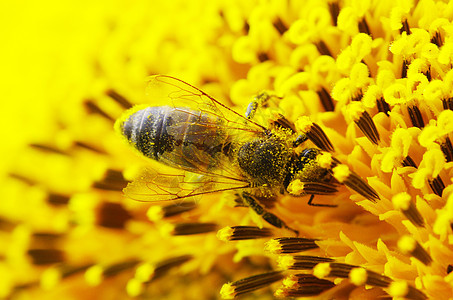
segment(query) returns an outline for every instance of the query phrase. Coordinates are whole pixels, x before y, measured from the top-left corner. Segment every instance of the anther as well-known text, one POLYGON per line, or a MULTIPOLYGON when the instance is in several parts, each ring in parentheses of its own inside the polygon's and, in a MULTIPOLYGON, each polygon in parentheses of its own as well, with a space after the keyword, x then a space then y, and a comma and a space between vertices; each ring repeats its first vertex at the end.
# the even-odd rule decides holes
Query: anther
POLYGON ((47 198, 47 202, 51 205, 55 206, 66 205, 69 203, 70 197, 66 195, 59 194, 53 193, 49 193, 47 198))
POLYGON ((55 154, 65 155, 69 154, 53 146, 36 143, 31 143, 33 144, 29 144, 30 147, 43 152, 55 154))
POLYGON ((355 121, 355 122, 364 135, 373 143, 377 145, 380 141, 380 137, 374 122, 370 115, 369 115, 367 111, 363 111, 359 118, 355 121))
POLYGON ((440 32, 436 31, 432 37, 430 42, 438 46, 439 47, 441 47, 443 45, 442 36, 441 37, 440 32))
POLYGON ((447 136, 444 141, 440 143, 441 149, 444 154, 445 157, 447 162, 453 161, 453 146, 449 137, 447 136))
POLYGON ((283 256, 278 256, 277 262, 280 267, 284 269, 293 270, 311 270, 317 265, 321 263, 329 263, 334 261, 333 259, 324 257, 314 256, 309 256, 295 255, 293 256, 287 255, 283 256))
POLYGON ((65 257, 64 252, 58 249, 28 249, 27 254, 31 257, 33 265, 45 265, 59 263, 65 261, 65 257))
POLYGON ((444 110, 450 109, 448 110, 453 110, 453 97, 451 97, 447 99, 442 99, 443 106, 444 110))
POLYGON ((359 21, 358 26, 358 28, 359 32, 367 34, 370 36, 372 36, 368 25, 365 18, 363 18, 359 21))
POLYGON ((400 28, 400 33, 406 32, 408 34, 406 35, 410 35, 411 33, 411 32, 407 19, 405 19, 402 23, 402 28, 400 28))
POLYGON ((254 226, 233 226, 231 227, 226 227, 218 231, 217 236, 219 240, 227 242, 228 241, 242 240, 255 239, 267 237, 272 236, 272 231, 268 228, 261 228, 254 226))
POLYGON ((431 180, 428 180, 428 182, 432 190, 436 195, 441 196, 442 196, 443 190, 445 189, 445 185, 439 175, 437 177, 431 180))
POLYGON ((401 74, 401 78, 407 78, 407 69, 408 71, 409 62, 407 60, 403 60, 401 74))
POLYGON ((417 168, 417 166, 413 160, 410 156, 407 156, 403 159, 402 164, 403 167, 408 167, 408 166, 412 167, 417 168))
POLYGON ((339 4, 337 1, 333 1, 328 3, 330 15, 331 15, 332 21, 334 26, 337 26, 338 14, 339 16, 340 9, 339 4))
POLYGON ((414 105, 410 106, 410 104, 407 108, 409 115, 410 118, 413 125, 414 126, 419 128, 423 128, 425 125, 423 118, 419 109, 418 106, 414 105))
POLYGON ((380 97, 380 98, 376 100, 377 107, 379 112, 383 112, 388 116, 391 109, 390 108, 389 104, 387 103, 383 97, 380 97))
POLYGON ((96 223, 100 226, 108 228, 119 229, 124 229, 126 224, 132 217, 132 216, 121 204, 117 203, 103 202, 98 210, 97 219, 96 223))
POLYGON ((103 110, 95 103, 91 100, 86 100, 83 104, 88 113, 93 114, 97 114, 112 122, 115 122, 115 119, 108 114, 103 110))
POLYGON ((105 173, 103 178, 99 181, 97 181, 93 182, 92 187, 97 189, 113 191, 121 191, 127 186, 128 182, 129 181, 125 180, 123 176, 121 171, 119 171, 111 169, 107 169, 105 173))
POLYGON ((309 274, 294 274, 284 278, 283 283, 284 287, 280 288, 275 292, 275 296, 280 297, 300 297, 315 296, 335 286, 335 284, 329 280, 321 279, 309 274))
POLYGON ((277 18, 273 23, 274 28, 278 31, 280 35, 283 35, 288 29, 288 28, 283 22, 280 18, 277 18))
POLYGON ((345 165, 339 165, 330 170, 335 179, 352 189, 370 201, 375 202, 380 199, 378 195, 374 189, 365 182, 362 178, 352 171, 345 165))
POLYGON ((81 141, 75 141, 73 145, 76 147, 82 148, 93 152, 97 154, 106 154, 106 152, 105 151, 94 146, 93 146, 81 141))
POLYGON ((168 231, 169 234, 174 235, 187 235, 200 234, 212 232, 213 232, 219 229, 218 228, 217 224, 213 223, 178 223, 174 224, 168 224, 168 226, 162 226, 162 230, 164 231, 168 231))
POLYGON ((320 40, 319 42, 315 43, 315 45, 318 51, 321 55, 325 55, 333 57, 333 56, 327 45, 326 45, 324 41, 320 40))
POLYGON ((296 122, 296 128, 299 132, 303 132, 319 149, 330 152, 334 151, 332 144, 320 126, 313 122, 307 117, 300 117, 296 122))
POLYGON ((133 106, 124 96, 120 94, 116 91, 112 89, 110 89, 106 91, 106 95, 113 99, 114 100, 122 107, 125 109, 128 109, 132 107, 133 106))
POLYGON ((266 242, 264 250, 276 254, 288 254, 302 252, 307 250, 319 248, 316 243, 316 239, 303 238, 285 237, 281 238, 271 239, 270 241, 266 242))
POLYGON ((323 87, 321 87, 321 89, 317 91, 318 96, 325 111, 334 111, 335 107, 333 100, 331 96, 327 90, 323 87))
POLYGON ((179 215, 192 210, 196 208, 197 204, 192 201, 188 201, 180 203, 174 203, 164 206, 151 206, 147 212, 147 216, 150 220, 155 222, 163 219, 179 215))
POLYGON ((402 212, 415 226, 420 227, 424 227, 424 222, 423 218, 420 213, 416 208, 414 204, 411 200, 411 196, 407 193, 403 192, 396 195, 392 197, 392 202, 395 208, 401 210, 402 212))
POLYGON ((275 282, 283 279, 284 275, 279 271, 271 272, 253 276, 229 283, 223 285, 220 292, 222 299, 232 299, 236 297, 268 286, 275 282))
POLYGON ((429 299, 423 293, 408 284, 407 282, 403 281, 396 281, 391 283, 388 289, 388 292, 390 296, 397 298, 402 298, 414 300, 420 300, 429 299))
POLYGON ((398 242, 398 247, 403 254, 410 255, 414 257, 421 262, 426 265, 430 265, 432 261, 432 259, 425 249, 412 237, 407 235, 402 237, 401 237, 398 242))

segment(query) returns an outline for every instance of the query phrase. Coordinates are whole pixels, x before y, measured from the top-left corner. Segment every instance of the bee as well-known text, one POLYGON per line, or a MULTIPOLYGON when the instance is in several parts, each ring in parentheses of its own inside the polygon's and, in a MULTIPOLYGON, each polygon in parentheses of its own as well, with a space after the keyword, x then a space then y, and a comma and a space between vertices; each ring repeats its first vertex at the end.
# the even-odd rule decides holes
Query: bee
POLYGON ((237 191, 242 203, 249 207, 270 224, 278 228, 285 228, 298 233, 277 216, 266 209, 257 199, 289 193, 294 196, 310 195, 308 205, 321 206, 335 206, 326 204, 317 204, 312 202, 314 195, 331 195, 337 192, 338 185, 344 183, 373 202, 379 198, 376 192, 362 179, 351 170, 342 182, 335 178, 332 170, 341 163, 332 157, 327 165, 319 164, 319 157, 333 151, 333 146, 320 127, 313 123, 312 128, 305 133, 298 133, 293 124, 282 115, 278 115, 267 124, 260 124, 252 119, 260 103, 266 100, 267 95, 260 95, 249 105, 245 116, 231 109, 199 89, 179 79, 163 75, 155 75, 148 80, 147 92, 152 99, 164 99, 167 105, 157 106, 137 106, 124 113, 115 125, 115 129, 139 152, 146 157, 182 171, 178 174, 165 174, 151 170, 145 173, 125 189, 126 195, 133 199, 150 202, 161 201, 174 201, 221 191, 237 191), (303 146, 309 138, 318 148, 303 146))

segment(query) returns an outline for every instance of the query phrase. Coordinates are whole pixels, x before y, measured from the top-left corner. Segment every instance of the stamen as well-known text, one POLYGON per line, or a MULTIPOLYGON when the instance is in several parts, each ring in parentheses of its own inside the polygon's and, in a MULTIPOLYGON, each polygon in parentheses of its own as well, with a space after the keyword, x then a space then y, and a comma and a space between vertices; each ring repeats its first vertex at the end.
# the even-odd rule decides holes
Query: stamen
POLYGON ((28 249, 27 254, 31 257, 33 265, 43 265, 59 263, 65 261, 65 257, 64 252, 58 249, 28 249))
POLYGON ((278 238, 269 240, 265 245, 264 250, 276 254, 286 254, 302 252, 307 250, 314 249, 318 248, 318 245, 314 242, 318 241, 316 239, 302 238, 286 237, 278 238))
POLYGON ((414 300, 420 300, 429 299, 423 293, 408 284, 407 282, 403 281, 399 281, 395 282, 392 282, 389 287, 388 290, 389 295, 396 298, 404 298, 414 300))
POLYGON ((232 299, 240 295, 242 295, 270 285, 271 284, 284 278, 284 275, 279 271, 276 271, 267 273, 253 276, 229 283, 223 285, 220 292, 222 299, 232 299))
POLYGON ((414 204, 411 200, 411 196, 407 193, 403 192, 396 195, 392 198, 392 202, 395 208, 401 210, 402 212, 415 226, 420 227, 424 227, 424 222, 423 218, 420 213, 416 208, 414 204))
POLYGON ((330 141, 327 136, 321 128, 320 126, 315 123, 311 123, 309 130, 305 132, 305 133, 310 140, 320 149, 324 151, 333 152, 334 150, 332 143, 330 141))
POLYGON ((289 183, 287 190, 290 194, 295 196, 312 195, 328 195, 336 193, 338 191, 334 185, 320 182, 303 182, 297 179, 289 183))
POLYGON ((152 206, 148 209, 147 213, 147 217, 152 221, 156 222, 161 220, 167 218, 179 215, 197 208, 197 204, 192 201, 187 201, 180 203, 175 203, 164 206, 152 206))
POLYGON ((453 265, 449 264, 447 267, 447 274, 450 274, 453 270, 453 265))
POLYGON ((320 98, 321 102, 322 105, 325 111, 333 111, 335 110, 335 106, 332 98, 329 92, 323 87, 321 87, 321 89, 317 91, 318 97, 320 98))
POLYGON ((320 40, 319 42, 315 43, 315 45, 318 51, 321 55, 325 55, 333 57, 333 56, 328 47, 327 46, 324 41, 320 40))
POLYGON ((126 180, 124 178, 121 171, 119 171, 111 169, 107 169, 102 180, 93 182, 92 187, 95 188, 103 190, 117 191, 121 191, 126 187, 129 182, 126 180))
POLYGON ((163 276, 169 272, 170 270, 180 266, 193 258, 193 256, 189 255, 183 255, 181 256, 175 257, 163 260, 164 261, 159 262, 154 266, 152 279, 154 280, 163 276))
POLYGON ((359 21, 358 26, 358 28, 359 32, 367 34, 370 36, 372 36, 368 25, 365 18, 363 18, 359 21))
POLYGON ((116 120, 104 111, 95 103, 91 100, 87 100, 82 104, 84 104, 85 108, 89 114, 98 114, 110 121, 113 122, 116 120))
POLYGON ((19 174, 12 172, 7 174, 9 175, 7 176, 11 176, 10 177, 18 180, 26 184, 31 186, 36 184, 36 181, 33 180, 29 178, 19 174))
POLYGON ((428 253, 426 251, 413 237, 409 236, 405 236, 401 237, 398 242, 398 247, 402 253, 407 255, 411 255, 426 265, 430 265, 432 261, 432 259, 428 253))
POLYGON ((288 30, 288 28, 283 22, 281 19, 282 18, 277 18, 273 23, 274 28, 282 35, 288 30))
POLYGON ((388 117, 391 110, 389 104, 387 103, 383 97, 380 97, 380 98, 376 100, 377 106, 379 112, 384 112, 388 117))
POLYGON ((284 278, 283 283, 284 287, 279 289, 274 293, 278 297, 300 297, 315 296, 335 286, 335 284, 329 280, 321 279, 309 274, 294 274, 284 278))
POLYGON ((355 120, 355 122, 364 135, 372 142, 377 145, 380 141, 380 137, 374 122, 372 118, 370 116, 367 111, 363 111, 360 116, 358 120, 355 120))
POLYGON ((278 265, 283 269, 294 270, 310 270, 314 268, 317 264, 324 263, 333 262, 334 260, 330 258, 315 256, 307 256, 295 255, 293 256, 287 255, 283 256, 279 256, 277 260, 278 265))
POLYGON ((167 232, 171 235, 186 235, 199 234, 213 232, 218 230, 218 228, 217 224, 213 223, 179 223, 175 224, 168 224, 168 226, 162 226, 162 230, 167 232))
POLYGON ((447 162, 453 161, 453 146, 449 137, 447 135, 444 142, 440 143, 441 149, 444 154, 445 157, 447 162))
POLYGON ((110 89, 106 91, 106 95, 110 97, 114 100, 121 106, 125 109, 129 109, 130 108, 133 106, 127 99, 116 91, 112 89, 110 89))
POLYGON ((272 231, 268 228, 261 228, 254 226, 234 226, 230 227, 226 227, 218 231, 217 236, 220 240, 225 242, 229 241, 242 240, 255 239, 272 236, 272 231))
POLYGON ((338 2, 334 1, 335 2, 330 2, 328 3, 330 15, 331 15, 332 21, 334 26, 337 26, 337 22, 340 9, 339 4, 338 2))
POLYGON ((344 184, 366 198, 371 201, 375 202, 380 199, 378 195, 374 189, 365 182, 362 178, 352 171, 345 165, 340 164, 332 169, 331 168, 331 172, 335 179, 344 184))
POLYGON ((423 128, 425 125, 423 119, 423 118, 419 109, 418 106, 414 105, 412 106, 407 106, 407 109, 412 123, 414 127, 423 128))
POLYGON ((121 204, 117 203, 103 202, 100 207, 97 216, 97 224, 103 227, 117 229, 124 229, 126 223, 133 217, 121 204))
POLYGON ((431 180, 428 180, 428 182, 432 190, 436 195, 441 196, 442 196, 443 191, 445 188, 445 186, 440 176, 437 176, 437 177, 431 180))
POLYGON ((66 205, 69 203, 70 198, 69 196, 53 193, 50 192, 48 195, 47 202, 51 205, 55 206, 66 205))
POLYGON ((112 277, 130 269, 134 268, 139 262, 139 261, 135 259, 130 260, 114 264, 104 267, 98 264, 90 267, 86 271, 84 275, 86 281, 88 285, 93 286, 97 286, 102 283, 103 280, 108 277, 112 277))

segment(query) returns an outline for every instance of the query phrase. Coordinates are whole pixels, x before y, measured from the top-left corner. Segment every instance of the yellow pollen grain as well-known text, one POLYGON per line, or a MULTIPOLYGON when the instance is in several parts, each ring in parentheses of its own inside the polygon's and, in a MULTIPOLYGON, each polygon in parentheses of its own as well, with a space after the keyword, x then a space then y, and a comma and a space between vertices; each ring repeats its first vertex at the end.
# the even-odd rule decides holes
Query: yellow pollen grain
POLYGON ((282 283, 283 285, 288 288, 292 288, 296 287, 296 286, 298 282, 295 276, 291 275, 287 277, 282 281, 282 283))
POLYGON ((349 118, 353 121, 357 121, 360 119, 362 115, 365 110, 363 104, 360 102, 351 102, 346 108, 346 113, 348 117, 349 118))
POLYGON ((143 283, 135 278, 132 278, 127 282, 126 289, 128 295, 132 297, 136 297, 143 293, 144 287, 143 288, 143 283))
POLYGON ((40 281, 40 285, 43 290, 49 290, 53 288, 58 285, 58 284, 61 280, 61 273, 58 269, 54 268, 49 268, 45 270, 41 276, 40 281))
POLYGON ((279 253, 281 250, 281 245, 277 240, 273 239, 271 239, 271 240, 265 243, 264 250, 271 253, 279 253))
POLYGON ((338 180, 341 184, 342 183, 349 177, 350 173, 348 166, 344 165, 338 165, 332 169, 334 178, 338 180))
POLYGON ((311 129, 312 125, 313 124, 308 116, 303 116, 299 118, 298 118, 295 123, 296 129, 299 132, 307 132, 311 129))
POLYGON ((417 245, 417 243, 415 239, 410 236, 406 235, 404 236, 399 239, 397 246, 398 245, 399 250, 405 254, 408 254, 414 251, 417 245))
POLYGON ((86 281, 89 286, 98 286, 103 280, 103 274, 104 268, 99 265, 95 265, 86 270, 84 277, 86 281))
POLYGON ((289 255, 283 255, 285 256, 280 256, 277 258, 277 262, 278 266, 284 269, 288 269, 293 266, 294 262, 294 260, 293 256, 289 255))
POLYGON ((293 181, 288 185, 287 190, 290 194, 298 196, 298 195, 302 195, 304 192, 304 183, 302 182, 298 179, 297 179, 293 181))
POLYGON ((148 263, 144 263, 140 265, 139 265, 136 270, 135 273, 135 279, 141 282, 145 282, 150 280, 152 277, 154 273, 155 269, 152 264, 148 263))
POLYGON ((220 291, 221 298, 224 299, 234 299, 235 295, 235 288, 230 284, 232 283, 228 283, 223 285, 220 291))
POLYGON ((159 228, 162 235, 164 236, 169 237, 173 235, 175 229, 175 225, 168 223, 166 224, 164 224, 159 228))
POLYGON ((411 197, 408 193, 404 192, 400 193, 399 193, 392 197, 392 202, 394 206, 395 209, 406 211, 409 209, 411 201, 411 197))
POLYGON ((409 290, 409 288, 407 282, 403 281, 399 281, 395 282, 392 282, 389 286, 388 290, 389 294, 393 297, 405 297, 407 294, 409 290))
POLYGON ((349 278, 354 285, 359 286, 365 285, 366 282, 368 278, 366 270, 363 268, 355 268, 351 270, 349 274, 349 278))
POLYGON ((315 158, 317 164, 322 168, 329 169, 332 164, 332 156, 331 154, 326 152, 319 155, 315 158))
POLYGON ((222 241, 227 242, 230 240, 234 232, 234 229, 230 227, 226 227, 221 229, 217 232, 217 238, 222 241))
POLYGON ((329 263, 318 263, 313 269, 313 275, 320 279, 324 279, 325 277, 329 276, 330 272, 331 272, 331 268, 329 263))
POLYGON ((155 222, 162 220, 164 216, 164 213, 162 207, 158 206, 151 206, 147 211, 147 213, 146 214, 149 220, 155 222))

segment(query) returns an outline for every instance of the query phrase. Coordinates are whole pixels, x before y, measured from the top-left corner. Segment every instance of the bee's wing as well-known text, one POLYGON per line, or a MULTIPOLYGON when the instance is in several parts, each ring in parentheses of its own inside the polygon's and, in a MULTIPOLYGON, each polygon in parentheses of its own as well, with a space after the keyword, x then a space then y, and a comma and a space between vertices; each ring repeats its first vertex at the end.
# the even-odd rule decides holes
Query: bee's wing
POLYGON ((159 105, 166 104, 174 107, 185 108, 189 108, 216 116, 224 120, 224 125, 232 130, 236 130, 252 132, 261 132, 267 128, 248 119, 242 115, 229 108, 225 105, 194 86, 179 79, 165 75, 153 75, 148 78, 147 82, 146 93, 150 100, 159 105))
POLYGON ((199 197, 203 195, 223 191, 241 189, 251 186, 247 181, 215 175, 210 176, 206 175, 200 175, 189 172, 185 172, 178 174, 163 174, 151 169, 146 169, 137 179, 130 183, 124 190, 126 196, 134 200, 144 202, 156 202, 167 201, 184 200, 187 198, 199 197))

